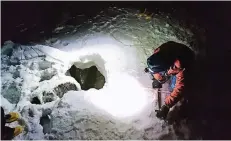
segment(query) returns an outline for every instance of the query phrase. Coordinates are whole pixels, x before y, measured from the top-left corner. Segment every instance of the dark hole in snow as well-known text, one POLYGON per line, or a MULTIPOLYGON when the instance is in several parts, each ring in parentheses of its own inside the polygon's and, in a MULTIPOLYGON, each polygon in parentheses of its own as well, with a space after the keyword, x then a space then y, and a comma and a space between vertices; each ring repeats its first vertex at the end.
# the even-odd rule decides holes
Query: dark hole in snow
POLYGON ((40 125, 43 126, 43 132, 44 134, 52 132, 51 131, 52 126, 50 125, 52 125, 51 122, 50 118, 47 114, 46 116, 42 116, 40 119, 40 125))
POLYGON ((39 101, 38 97, 34 97, 33 99, 32 97, 31 103, 34 104, 41 104, 40 99, 39 101))
POLYGON ((104 86, 105 82, 105 78, 98 70, 96 66, 93 66, 89 68, 84 69, 80 69, 78 68, 74 65, 72 65, 72 67, 68 70, 67 74, 68 72, 81 86, 82 90, 89 90, 91 88, 101 89, 104 86))

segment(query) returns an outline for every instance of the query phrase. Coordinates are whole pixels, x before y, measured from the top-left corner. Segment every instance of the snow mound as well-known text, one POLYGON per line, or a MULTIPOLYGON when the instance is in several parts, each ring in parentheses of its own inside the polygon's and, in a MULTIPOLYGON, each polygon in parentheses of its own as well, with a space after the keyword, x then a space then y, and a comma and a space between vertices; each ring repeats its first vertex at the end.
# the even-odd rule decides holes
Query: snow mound
POLYGON ((45 137, 51 139, 89 139, 128 139, 133 137, 135 139, 142 139, 143 133, 137 130, 133 127, 117 121, 104 115, 100 112, 98 110, 95 106, 90 103, 86 103, 84 99, 84 94, 77 94, 73 92, 68 92, 63 98, 57 105, 57 108, 52 112, 51 119, 53 127, 50 134, 45 137), (127 134, 132 135, 132 137, 126 136, 127 134), (118 128, 123 129, 119 131, 118 128), (64 120, 60 120, 61 117, 64 120), (65 124, 62 123, 65 122, 65 124))

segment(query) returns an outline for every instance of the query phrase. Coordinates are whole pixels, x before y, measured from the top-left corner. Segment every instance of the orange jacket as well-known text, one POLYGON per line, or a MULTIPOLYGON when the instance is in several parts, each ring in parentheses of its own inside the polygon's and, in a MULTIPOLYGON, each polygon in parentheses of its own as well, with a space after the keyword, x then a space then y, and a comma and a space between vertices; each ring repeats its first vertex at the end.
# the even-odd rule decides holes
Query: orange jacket
MULTIPOLYGON (((181 64, 179 60, 176 60, 174 63, 174 65, 170 67, 171 68, 167 71, 168 75, 176 75, 176 82, 175 87, 171 94, 170 95, 166 97, 165 102, 165 104, 169 106, 170 107, 172 107, 176 102, 177 104, 177 102, 181 96, 182 93, 184 89, 184 83, 185 69, 181 68, 181 64)), ((154 78, 161 81, 162 77, 161 75, 157 73, 158 74, 154 74, 154 78)))
POLYGON ((181 65, 179 60, 176 60, 174 64, 173 68, 171 68, 168 70, 168 74, 171 75, 176 75, 176 82, 175 87, 170 95, 166 97, 165 102, 165 104, 171 107, 175 104, 176 104, 179 99, 182 95, 183 89, 184 91, 185 81, 184 79, 185 75, 185 69, 180 67, 182 66, 181 65))
MULTIPOLYGON (((154 51, 153 55, 156 54, 157 58, 162 58, 162 59, 166 66, 164 66, 167 71, 168 75, 175 75, 176 77, 176 82, 175 87, 169 96, 167 96, 165 100, 165 104, 171 107, 179 101, 181 96, 182 96, 183 91, 185 91, 185 83, 186 83, 185 79, 186 75, 186 70, 187 72, 189 71, 185 69, 189 69, 191 64, 192 64, 195 56, 193 51, 185 45, 171 41, 170 41, 161 45, 157 48, 154 51), (167 67, 169 66, 170 68, 167 67)), ((155 79, 159 80, 163 80, 163 77, 158 73, 157 73, 153 75, 155 79)))

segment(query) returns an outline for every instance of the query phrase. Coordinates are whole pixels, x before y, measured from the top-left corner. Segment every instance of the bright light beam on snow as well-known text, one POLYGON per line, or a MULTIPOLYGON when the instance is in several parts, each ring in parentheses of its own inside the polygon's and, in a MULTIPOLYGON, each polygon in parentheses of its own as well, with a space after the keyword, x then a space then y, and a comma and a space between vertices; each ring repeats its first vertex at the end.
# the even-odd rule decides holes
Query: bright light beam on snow
MULTIPOLYGON (((108 37, 97 37, 97 44, 92 43, 92 39, 86 42, 89 45, 75 51, 73 49, 68 54, 65 60, 69 60, 69 67, 74 63, 77 67, 82 69, 95 65, 102 74, 104 75, 106 82, 105 86, 99 90, 89 90, 84 92, 87 99, 98 108, 102 109, 112 115, 116 117, 129 117, 140 113, 147 103, 147 93, 143 87, 131 72, 137 71, 137 59, 135 52, 128 48, 126 48, 117 41, 112 38, 108 37), (94 63, 88 63, 92 61, 94 63)), ((59 56, 63 56, 62 54, 59 56)))
POLYGON ((96 106, 106 111, 112 115, 119 118, 129 117, 140 113, 147 104, 147 94, 144 90, 139 82, 133 77, 128 74, 124 73, 120 73, 116 74, 113 74, 110 78, 111 83, 109 83, 108 87, 101 90, 102 93, 98 95, 94 95, 94 94, 91 96, 90 101, 96 106))

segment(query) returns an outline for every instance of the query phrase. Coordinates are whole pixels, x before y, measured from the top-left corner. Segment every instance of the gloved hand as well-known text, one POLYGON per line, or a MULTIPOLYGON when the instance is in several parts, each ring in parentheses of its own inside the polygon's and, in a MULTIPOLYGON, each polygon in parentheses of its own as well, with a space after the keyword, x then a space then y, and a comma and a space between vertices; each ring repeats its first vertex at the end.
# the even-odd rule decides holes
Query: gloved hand
POLYGON ((162 88, 162 84, 157 80, 154 79, 152 83, 152 87, 155 89, 158 88, 162 88))
POLYGON ((160 110, 155 111, 157 112, 156 115, 158 118, 162 119, 166 119, 167 115, 169 111, 169 107, 167 105, 163 105, 160 110))

